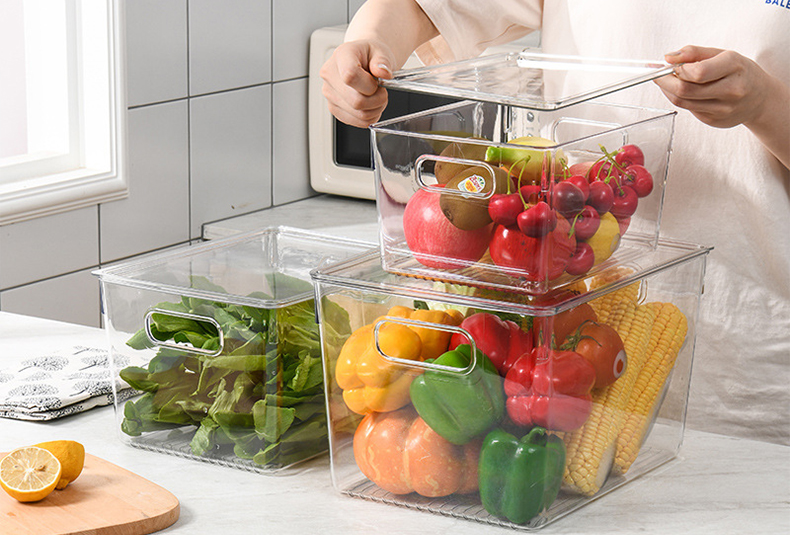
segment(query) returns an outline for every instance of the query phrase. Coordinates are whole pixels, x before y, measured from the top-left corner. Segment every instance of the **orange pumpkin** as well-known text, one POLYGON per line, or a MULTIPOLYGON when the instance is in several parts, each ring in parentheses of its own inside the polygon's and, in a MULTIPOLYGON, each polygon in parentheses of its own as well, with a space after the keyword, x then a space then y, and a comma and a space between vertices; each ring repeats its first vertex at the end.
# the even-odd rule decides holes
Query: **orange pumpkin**
POLYGON ((464 494, 478 490, 478 465, 481 442, 476 440, 462 446, 452 444, 433 431, 417 414, 413 407, 409 406, 396 411, 381 413, 368 413, 355 431, 353 446, 356 462, 363 474, 380 487, 394 494, 406 494, 414 492, 427 497, 440 497, 455 493, 464 494))

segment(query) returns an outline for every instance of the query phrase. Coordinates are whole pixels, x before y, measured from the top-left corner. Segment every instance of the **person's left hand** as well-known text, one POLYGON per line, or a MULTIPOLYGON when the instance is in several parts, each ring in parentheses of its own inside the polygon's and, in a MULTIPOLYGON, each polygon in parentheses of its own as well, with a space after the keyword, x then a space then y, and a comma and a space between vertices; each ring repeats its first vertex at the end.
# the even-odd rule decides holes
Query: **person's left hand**
POLYGON ((657 79, 656 83, 672 104, 688 110, 703 123, 720 128, 727 128, 756 119, 759 115, 772 83, 771 77, 755 62, 733 51, 693 46, 686 46, 676 52, 665 55, 665 61, 677 65, 674 74, 657 79))

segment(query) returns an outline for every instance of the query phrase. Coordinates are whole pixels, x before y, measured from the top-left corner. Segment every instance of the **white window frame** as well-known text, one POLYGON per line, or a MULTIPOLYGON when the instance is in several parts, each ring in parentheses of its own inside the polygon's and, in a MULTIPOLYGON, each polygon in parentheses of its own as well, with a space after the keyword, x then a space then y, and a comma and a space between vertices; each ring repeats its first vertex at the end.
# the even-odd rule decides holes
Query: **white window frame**
POLYGON ((128 184, 125 169, 125 132, 126 104, 122 30, 123 26, 121 0, 66 0, 69 82, 69 153, 57 155, 36 154, 14 157, 13 165, 0 166, 0 226, 128 197, 128 184), (96 9, 106 9, 106 28, 95 21, 96 9))

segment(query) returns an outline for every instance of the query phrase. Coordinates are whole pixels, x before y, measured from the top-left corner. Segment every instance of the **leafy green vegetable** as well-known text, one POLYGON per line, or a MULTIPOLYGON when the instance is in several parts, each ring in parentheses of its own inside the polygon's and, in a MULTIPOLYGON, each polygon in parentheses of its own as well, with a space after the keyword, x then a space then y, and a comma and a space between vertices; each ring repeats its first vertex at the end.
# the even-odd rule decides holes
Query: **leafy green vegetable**
MULTIPOLYGON (((164 312, 151 314, 151 333, 158 341, 170 343, 170 347, 159 346, 146 368, 131 366, 121 370, 120 376, 133 388, 144 393, 140 398, 126 402, 122 431, 133 437, 187 425, 196 428, 189 445, 194 455, 224 455, 230 450, 238 457, 264 466, 285 466, 327 450, 327 432, 322 363, 321 342, 312 299, 276 309, 255 308, 183 296, 178 303, 163 302, 154 307, 164 312), (191 347, 219 351, 220 334, 212 323, 166 314, 169 312, 213 318, 220 326, 224 342, 220 353, 212 356, 194 352, 191 347), (183 352, 172 344, 183 345, 183 352)), ((348 312, 335 303, 326 299, 323 304, 325 331, 332 345, 340 345, 351 333, 348 312)), ((310 284, 278 273, 268 281, 270 288, 293 290, 310 289, 310 284)), ((137 351, 154 347, 142 328, 126 342, 137 351)), ((204 278, 193 277, 192 287, 215 291, 223 290, 204 278)), ((257 291, 251 297, 272 298, 257 291)))

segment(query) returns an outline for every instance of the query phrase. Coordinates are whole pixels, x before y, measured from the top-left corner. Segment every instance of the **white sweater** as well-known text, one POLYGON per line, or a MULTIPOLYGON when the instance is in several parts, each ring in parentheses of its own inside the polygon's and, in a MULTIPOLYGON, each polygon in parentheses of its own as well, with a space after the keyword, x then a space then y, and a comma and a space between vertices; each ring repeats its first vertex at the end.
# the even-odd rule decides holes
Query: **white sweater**
MULTIPOLYGON (((721 130, 704 125, 683 109, 677 115, 660 235, 715 247, 709 257, 700 313, 687 423, 694 428, 790 445, 790 172, 773 157, 744 126, 721 130)), ((661 0, 417 0, 443 35, 420 48, 417 54, 428 63, 473 57, 489 46, 516 39, 533 30, 540 30, 543 52, 598 57, 663 60, 663 55, 689 44, 732 50, 752 59, 790 86, 790 0, 699 0, 683 2, 661 0)), ((606 98, 611 101, 668 109, 673 108, 654 83, 647 83, 606 98)))

